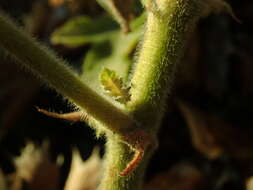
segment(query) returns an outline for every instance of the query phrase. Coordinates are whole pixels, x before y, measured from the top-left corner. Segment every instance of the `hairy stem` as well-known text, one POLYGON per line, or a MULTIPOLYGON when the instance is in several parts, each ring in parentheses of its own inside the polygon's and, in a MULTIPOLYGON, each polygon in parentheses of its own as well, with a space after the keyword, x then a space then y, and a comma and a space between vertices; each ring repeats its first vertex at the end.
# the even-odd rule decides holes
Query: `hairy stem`
POLYGON ((126 166, 129 163, 133 156, 133 150, 132 150, 125 144, 121 142, 116 138, 112 136, 108 136, 108 138, 106 146, 106 156, 104 172, 104 176, 102 180, 100 185, 99 190, 120 190, 118 189, 127 190, 136 190, 141 189, 142 184, 146 166, 147 164, 146 160, 147 161, 151 155, 151 150, 145 152, 144 161, 142 161, 140 165, 132 172, 129 175, 125 176, 121 176, 119 175, 120 173, 126 166))
POLYGON ((208 7, 205 2, 210 2, 213 0, 143 0, 149 10, 147 20, 146 29, 136 66, 132 78, 131 99, 127 104, 126 108, 127 114, 116 107, 111 103, 107 101, 86 85, 60 60, 47 50, 22 32, 8 19, 0 15, 0 45, 12 54, 23 65, 41 78, 45 79, 51 86, 71 100, 94 118, 95 123, 100 123, 117 134, 107 133, 107 147, 104 176, 99 190, 136 190, 141 189, 145 169, 151 155, 154 150, 154 146, 149 146, 155 143, 154 137, 160 125, 163 116, 168 95, 173 79, 176 66, 179 62, 184 50, 184 45, 187 38, 187 34, 191 32, 197 20, 201 15, 202 9, 208 7), (125 177, 120 176, 121 171, 126 168, 133 157, 134 149, 145 150, 143 159, 139 166, 131 173, 125 177), (139 123, 138 128, 132 118, 139 123), (122 142, 128 142, 128 145, 122 142))
POLYGON ((94 125, 101 125, 120 135, 124 135, 125 129, 132 128, 136 125, 129 116, 113 104, 102 97, 81 81, 78 77, 67 65, 64 61, 58 58, 46 48, 27 35, 21 30, 8 18, 0 14, 0 47, 2 47, 10 53, 16 59, 18 64, 24 67, 46 82, 57 91, 75 104, 83 109, 90 118, 90 123, 94 125))
MULTIPOLYGON (((167 97, 173 81, 176 65, 179 63, 184 51, 184 45, 187 38, 187 34, 191 32, 197 20, 200 6, 202 0, 159 0, 153 1, 149 0, 148 3, 153 3, 147 5, 148 9, 148 14, 145 33, 134 72, 132 78, 131 99, 127 104, 128 111, 135 119, 141 123, 142 130, 151 134, 150 137, 155 136, 159 127, 164 114, 167 97)), ((155 147, 149 146, 145 152, 143 160, 130 176, 123 178, 118 175, 119 170, 128 162, 132 152, 130 148, 109 137, 107 148, 107 158, 105 174, 101 189, 106 190, 116 190, 120 189, 129 190, 135 190, 140 189, 143 179, 142 180, 145 167, 155 147)), ((146 140, 153 144, 155 140, 151 138, 146 140)), ((143 138, 140 134, 139 139, 143 138)))
POLYGON ((155 129, 159 124, 164 112, 167 98, 172 85, 177 64, 179 63, 184 51, 184 45, 188 35, 192 30, 197 17, 196 14, 198 12, 196 4, 198 0, 157 0, 154 5, 148 5, 149 7, 153 7, 149 12, 146 26, 146 30, 142 45, 132 79, 131 100, 128 104, 129 113, 131 113, 146 126, 150 128, 149 130, 155 129))

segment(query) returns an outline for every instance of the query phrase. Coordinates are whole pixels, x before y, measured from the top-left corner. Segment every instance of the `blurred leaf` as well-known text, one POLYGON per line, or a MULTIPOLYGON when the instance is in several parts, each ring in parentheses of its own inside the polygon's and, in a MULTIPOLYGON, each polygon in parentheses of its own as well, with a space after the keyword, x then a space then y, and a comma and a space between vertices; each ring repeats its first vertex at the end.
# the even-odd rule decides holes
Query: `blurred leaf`
POLYGON ((142 32, 142 26, 145 20, 145 15, 143 15, 131 22, 132 32, 127 34, 123 34, 119 29, 107 34, 107 38, 103 41, 98 42, 94 43, 92 47, 88 52, 85 57, 83 67, 83 71, 82 78, 87 81, 89 85, 98 90, 101 89, 99 78, 100 73, 101 73, 103 68, 108 68, 116 72, 118 76, 122 78, 124 82, 127 80, 129 72, 132 62, 132 55, 136 48, 136 46, 141 36, 142 32))
POLYGON ((198 190, 203 189, 203 186, 205 182, 204 176, 199 170, 188 164, 184 163, 180 164, 176 164, 173 168, 166 172, 161 173, 157 175, 146 184, 144 185, 143 190, 194 190, 198 190))
POLYGON ((73 151, 73 156, 69 175, 65 185, 64 190, 95 190, 97 187, 99 183, 101 177, 102 161, 100 157, 99 156, 99 149, 95 148, 91 156, 87 161, 83 161, 78 151, 76 150, 73 151))
POLYGON ((240 161, 247 160, 251 162, 252 158, 253 158, 252 149, 253 144, 252 139, 252 129, 244 129, 240 127, 239 128, 231 125, 223 120, 223 119, 213 114, 206 112, 184 102, 180 101, 178 104, 181 111, 184 117, 189 128, 193 144, 196 149, 210 159, 216 159, 222 155, 222 154, 226 154, 240 161))
POLYGON ((87 44, 87 43, 98 42, 105 40, 110 33, 117 28, 118 28, 117 25, 110 17, 106 16, 101 17, 96 19, 91 19, 90 17, 86 16, 81 16, 83 17, 78 17, 70 19, 70 20, 53 32, 52 36, 51 37, 51 42, 54 44, 61 44, 70 47, 76 47, 87 44))
POLYGON ((204 5, 208 8, 203 8, 204 11, 203 11, 202 15, 205 16, 209 15, 210 13, 214 13, 218 14, 222 12, 225 12, 230 15, 233 19, 239 23, 241 23, 241 22, 236 16, 233 11, 232 7, 224 0, 208 0, 207 2, 206 0, 206 5, 204 5))
POLYGON ((129 88, 127 88, 124 84, 122 80, 122 78, 118 77, 115 72, 105 68, 102 72, 100 76, 100 80, 103 87, 107 94, 114 98, 118 101, 122 103, 125 103, 130 99, 129 88))
POLYGON ((107 17, 101 17, 95 20, 85 16, 72 19, 65 24, 54 32, 51 37, 52 44, 60 44, 65 45, 69 47, 77 47, 89 43, 93 45, 86 55, 84 60, 83 73, 82 78, 90 83, 94 89, 100 89, 99 75, 104 67, 108 68, 115 71, 123 80, 127 80, 128 75, 131 64, 132 63, 131 56, 134 51, 139 40, 142 32, 142 26, 145 20, 146 16, 145 17, 145 13, 131 22, 130 25, 132 32, 125 34, 122 33, 117 25, 111 18, 107 17))
POLYGON ((48 143, 46 142, 45 141, 42 148, 35 147, 35 145, 29 142, 22 152, 21 156, 17 158, 16 159, 15 161, 17 169, 17 176, 16 180, 19 180, 20 178, 25 181, 28 185, 30 190, 40 190, 44 189, 51 190, 56 190, 58 187, 60 171, 59 170, 59 166, 52 162, 49 157, 48 147, 48 143))
POLYGON ((208 122, 208 116, 204 115, 201 111, 196 109, 189 105, 181 101, 179 102, 178 103, 179 107, 182 113, 185 118, 187 125, 189 128, 192 141, 193 145, 198 151, 202 153, 206 156, 211 159, 215 159, 219 157, 223 152, 223 148, 212 133, 211 132, 209 128, 210 122, 208 122))
POLYGON ((77 47, 88 43, 92 45, 90 49, 87 53, 84 59, 83 71, 81 78, 88 82, 88 85, 92 86, 92 88, 97 90, 101 90, 101 84, 100 86, 99 76, 103 68, 108 68, 115 71, 119 77, 126 81, 127 79, 132 62, 132 56, 138 42, 142 33, 142 27, 146 17, 145 13, 131 22, 130 26, 133 31, 127 34, 123 34, 120 29, 117 25, 111 18, 105 17, 101 17, 95 20, 85 16, 72 19, 64 25, 58 29, 52 34, 51 39, 54 44, 62 44, 71 47, 77 47))

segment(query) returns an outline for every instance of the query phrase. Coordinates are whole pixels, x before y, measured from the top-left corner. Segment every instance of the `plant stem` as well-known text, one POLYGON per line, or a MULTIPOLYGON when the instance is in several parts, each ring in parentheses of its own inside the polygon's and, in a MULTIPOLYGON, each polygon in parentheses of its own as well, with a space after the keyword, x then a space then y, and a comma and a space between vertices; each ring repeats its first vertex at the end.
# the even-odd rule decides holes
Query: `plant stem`
MULTIPOLYGON (((131 99, 127 106, 128 111, 136 120, 140 122, 143 130, 156 136, 159 127, 164 113, 169 91, 171 88, 177 64, 179 63, 184 51, 184 45, 188 35, 193 29, 197 20, 201 16, 198 15, 200 6, 202 0, 157 0, 156 3, 151 5, 155 10, 148 11, 146 29, 136 65, 132 78, 131 99)), ((132 152, 130 148, 116 140, 113 140, 109 135, 108 139, 105 175, 100 188, 102 190, 137 190, 141 188, 143 181, 143 176, 145 171, 145 167, 148 162, 151 155, 155 148, 151 146, 146 151, 143 160, 133 173, 128 176, 123 178, 118 176, 119 172, 128 162, 132 156, 132 152)), ((149 2, 154 3, 154 1, 147 1, 149 2)), ((149 139, 153 143, 153 139, 149 139)))
POLYGON ((198 0, 157 0, 155 5, 150 5, 154 10, 149 11, 146 27, 146 30, 142 45, 132 79, 131 100, 128 104, 129 112, 134 115, 134 117, 150 130, 156 129, 160 124, 161 119, 163 116, 169 92, 172 86, 175 70, 184 52, 184 45, 188 35, 194 27, 197 18, 196 14, 198 10, 197 4, 198 0))
POLYGON ((43 47, 20 31, 10 20, 0 15, 0 45, 10 52, 23 65, 30 70, 36 75, 45 80, 55 89, 78 105, 94 118, 95 123, 100 123, 107 128, 116 133, 116 136, 111 133, 106 133, 108 142, 106 156, 104 177, 100 186, 100 190, 139 190, 142 186, 143 178, 146 166, 155 147, 149 146, 140 165, 131 173, 125 177, 121 177, 119 174, 127 165, 133 157, 133 151, 131 147, 122 142, 123 137, 127 137, 134 142, 129 145, 135 145, 141 142, 148 144, 143 140, 150 141, 153 145, 153 138, 147 139, 144 136, 132 133, 142 130, 140 134, 149 133, 155 136, 157 132, 164 114, 168 93, 171 88, 176 66, 179 62, 184 50, 184 45, 188 35, 193 29, 197 20, 201 15, 200 10, 206 6, 205 2, 211 2, 211 0, 143 0, 143 2, 151 3, 150 9, 147 20, 146 30, 135 69, 132 78, 131 99, 127 105, 127 114, 106 100, 86 85, 59 59, 43 47), (132 117, 142 125, 136 130, 137 126, 132 117), (129 134, 133 135, 132 140, 129 134))
POLYGON ((106 153, 104 173, 104 176, 98 189, 101 190, 136 190, 141 189, 143 180, 143 177, 145 173, 145 170, 147 163, 146 161, 149 160, 150 155, 151 157, 152 150, 145 152, 144 161, 142 161, 138 168, 133 171, 133 172, 126 176, 119 176, 120 172, 124 169, 129 162, 133 156, 133 151, 125 144, 121 142, 114 136, 107 136, 106 153))
POLYGON ((94 125, 100 124, 102 126, 120 135, 124 135, 126 129, 135 127, 134 121, 125 113, 113 104, 102 97, 81 81, 78 77, 67 65, 64 61, 58 58, 46 48, 27 35, 21 30, 8 18, 0 14, 0 47, 2 47, 10 53, 16 59, 18 64, 24 67, 41 79, 45 81, 58 92, 63 95, 82 108, 90 118, 90 123, 94 125))

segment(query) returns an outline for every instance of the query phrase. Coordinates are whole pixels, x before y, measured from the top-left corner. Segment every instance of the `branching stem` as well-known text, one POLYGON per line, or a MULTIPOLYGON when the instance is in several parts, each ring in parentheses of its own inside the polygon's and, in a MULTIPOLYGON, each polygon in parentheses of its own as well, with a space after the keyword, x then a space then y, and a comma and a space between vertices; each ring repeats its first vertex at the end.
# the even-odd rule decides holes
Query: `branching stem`
MULTIPOLYGON (((169 91, 170 91, 176 67, 182 57, 187 36, 193 29, 197 20, 205 13, 205 9, 209 10, 208 3, 214 1, 210 0, 142 0, 147 8, 149 6, 145 33, 132 79, 131 95, 131 99, 126 105, 126 110, 121 110, 112 103, 105 99, 80 80, 68 66, 60 59, 55 56, 44 47, 29 37, 22 31, 15 26, 11 20, 0 14, 0 45, 16 58, 20 64, 31 71, 37 76, 47 82, 60 93, 68 98, 82 109, 90 119, 92 124, 101 124, 104 128, 109 129, 106 133, 107 139, 107 147, 104 176, 100 186, 100 190, 139 190, 142 186, 143 178, 146 166, 155 148, 156 140, 156 135, 165 111, 165 107, 169 91)), ((59 115, 55 114, 53 115, 59 118, 59 115)))
MULTIPOLYGON (((127 104, 127 110, 137 121, 141 123, 143 133, 136 136, 140 139, 143 139, 144 133, 148 138, 145 140, 139 140, 144 143, 152 145, 156 142, 156 135, 165 111, 165 107, 169 92, 171 88, 176 68, 184 52, 184 47, 187 36, 193 29, 197 20, 201 15, 198 14, 203 0, 155 0, 148 0, 146 7, 151 7, 148 13, 146 29, 141 47, 139 51, 136 66, 134 70, 131 82, 132 87, 130 91, 131 99, 127 104)), ((139 166, 128 176, 124 178, 118 176, 119 169, 127 165, 132 152, 130 148, 108 137, 107 154, 105 176, 102 182, 101 190, 116 190, 120 189, 129 190, 138 190, 142 185, 143 180, 141 180, 150 157, 156 146, 146 146, 143 158, 139 166)))
POLYGON ((7 17, 0 14, 0 47, 2 47, 6 50, 18 60, 17 62, 28 70, 47 83, 65 97, 85 111, 93 125, 100 124, 114 132, 123 135, 126 129, 134 128, 136 124, 129 116, 113 104, 105 99, 85 84, 79 78, 64 61, 58 58, 45 47, 27 35, 20 29, 7 17))

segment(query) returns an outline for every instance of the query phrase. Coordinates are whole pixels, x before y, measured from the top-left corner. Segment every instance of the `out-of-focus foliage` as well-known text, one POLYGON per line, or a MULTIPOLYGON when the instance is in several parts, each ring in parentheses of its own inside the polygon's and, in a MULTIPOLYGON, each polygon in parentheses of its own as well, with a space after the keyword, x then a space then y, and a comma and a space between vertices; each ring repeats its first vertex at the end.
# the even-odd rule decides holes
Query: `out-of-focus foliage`
POLYGON ((168 171, 167 171, 160 173, 146 184, 144 186, 143 190, 198 190, 203 189, 205 183, 205 179, 202 173, 196 168, 190 164, 188 163, 179 163, 172 168, 168 171))
POLYGON ((88 160, 84 161, 82 159, 78 150, 74 150, 72 155, 73 155, 70 171, 68 178, 65 185, 64 190, 95 190, 99 184, 100 180, 102 176, 102 161, 99 155, 99 151, 98 148, 95 148, 92 154, 88 160))
MULTIPOLYGON (((58 188, 59 184, 59 178, 60 166, 50 160, 48 146, 49 148, 49 146, 48 142, 47 142, 43 144, 42 148, 35 147, 35 145, 31 143, 28 143, 21 153, 21 156, 15 159, 15 163, 17 170, 15 178, 13 180, 13 184, 16 184, 18 181, 21 185, 23 181, 28 184, 29 189, 34 190, 40 190, 44 189, 51 190, 55 190, 58 188), (46 181, 47 183, 44 182, 46 181)), ((14 189, 16 188, 11 187, 14 189)))
POLYGON ((81 16, 83 17, 78 17, 71 19, 62 26, 57 29, 52 35, 51 38, 51 42, 54 44, 62 44, 69 47, 76 47, 90 43, 97 43, 106 40, 108 37, 108 33, 110 34, 112 30, 119 29, 117 25, 110 17, 106 16, 101 17, 96 19, 93 19, 87 16, 81 16))
POLYGON ((133 60, 133 55, 143 30, 143 24, 145 20, 145 15, 141 15, 141 16, 131 22, 130 25, 132 32, 126 34, 122 33, 121 29, 116 24, 113 20, 107 17, 102 17, 97 19, 93 19, 86 17, 82 17, 74 18, 69 21, 64 25, 56 30, 53 34, 51 39, 54 44, 61 44, 70 47, 74 47, 89 44, 91 44, 91 47, 84 57, 82 77, 84 81, 87 81, 89 85, 96 89, 100 89, 100 85, 99 76, 102 71, 104 67, 108 68, 114 71, 125 81, 127 80, 133 60))

